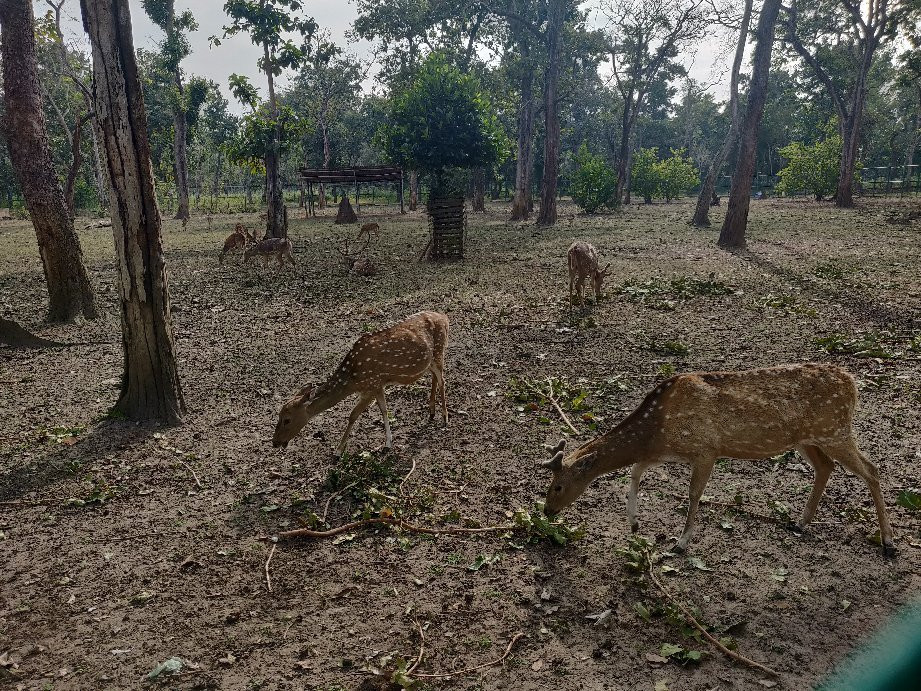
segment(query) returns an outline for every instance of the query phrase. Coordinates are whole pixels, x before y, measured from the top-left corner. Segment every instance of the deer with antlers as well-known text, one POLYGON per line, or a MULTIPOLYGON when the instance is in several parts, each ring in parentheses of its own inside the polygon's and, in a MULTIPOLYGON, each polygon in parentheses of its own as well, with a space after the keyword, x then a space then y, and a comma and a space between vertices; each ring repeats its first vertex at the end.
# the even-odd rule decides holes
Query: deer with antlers
POLYGON ((222 251, 219 256, 219 263, 222 264, 225 256, 228 252, 235 250, 244 250, 249 245, 257 242, 254 234, 249 231, 242 223, 237 223, 234 228, 233 232, 225 239, 222 251))
POLYGON ((741 459, 766 458, 795 449, 814 467, 814 484, 799 522, 791 527, 802 531, 812 520, 836 461, 865 481, 876 507, 883 552, 888 557, 896 553, 876 466, 858 450, 852 427, 858 392, 850 374, 835 365, 810 363, 733 372, 708 372, 681 374, 666 380, 649 393, 637 409, 612 430, 564 456, 564 439, 552 450, 554 457, 542 464, 554 474, 546 498, 545 513, 554 515, 575 501, 595 478, 632 465, 627 512, 632 531, 637 532, 636 499, 644 470, 667 461, 691 465, 689 505, 684 529, 674 549, 684 551, 692 534, 700 499, 718 457, 741 459))
MULTIPOLYGON (((359 241, 364 237, 364 243, 357 249, 352 245, 352 241, 347 238, 342 241, 341 245, 336 247, 337 250, 342 257, 343 264, 347 272, 357 275, 366 276, 374 275, 377 271, 376 265, 366 254, 370 244, 372 231, 364 232, 364 226, 355 239, 359 241)), ((366 226, 377 226, 377 224, 366 224, 366 226)))
POLYGON ((349 417, 349 421, 336 452, 339 457, 344 453, 348 437, 357 419, 376 400, 383 418, 387 449, 393 445, 386 400, 386 387, 392 385, 410 385, 428 372, 433 374, 429 402, 430 417, 434 419, 436 408, 436 393, 440 400, 443 419, 447 425, 448 415, 445 395, 444 358, 449 336, 449 322, 446 315, 435 312, 420 312, 384 329, 360 336, 336 370, 320 385, 306 384, 281 409, 272 442, 274 447, 285 447, 312 418, 355 393, 359 398, 349 417))
POLYGON ((601 297, 602 284, 608 273, 610 264, 603 269, 599 269, 599 259, 597 251, 591 244, 583 241, 575 241, 568 250, 569 289, 569 300, 570 312, 572 308, 574 287, 578 292, 580 297, 580 303, 584 303, 584 290, 586 280, 590 278, 596 301, 601 297))

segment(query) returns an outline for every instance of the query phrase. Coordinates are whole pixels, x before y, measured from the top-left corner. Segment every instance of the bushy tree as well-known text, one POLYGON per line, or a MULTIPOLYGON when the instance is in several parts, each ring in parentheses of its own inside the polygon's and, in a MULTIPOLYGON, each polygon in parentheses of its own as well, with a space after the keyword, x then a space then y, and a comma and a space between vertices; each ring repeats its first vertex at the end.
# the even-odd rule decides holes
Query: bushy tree
POLYGON ((408 168, 432 174, 433 194, 444 193, 447 170, 454 168, 468 169, 492 165, 502 157, 506 148, 506 138, 488 99, 472 76, 463 73, 438 54, 432 54, 427 58, 411 86, 393 101, 387 122, 378 133, 381 146, 388 158, 408 168))
POLYGON ((652 203, 652 198, 660 194, 660 176, 658 168, 658 151, 657 147, 639 149, 634 155, 631 171, 631 181, 632 191, 644 198, 646 204, 652 203))
POLYGON ((816 200, 820 201, 835 191, 838 185, 840 171, 841 137, 836 130, 836 126, 832 125, 825 138, 811 145, 806 145, 800 142, 794 142, 780 149, 780 154, 788 161, 786 166, 778 173, 780 180, 776 188, 779 193, 792 194, 799 190, 804 190, 814 195, 816 200))
POLYGON ((571 184, 571 191, 572 197, 576 204, 587 213, 592 214, 600 210, 613 207, 616 202, 616 189, 617 177, 616 173, 605 161, 601 156, 594 155, 589 152, 587 145, 583 142, 575 159, 576 167, 571 184))
POLYGON ((660 161, 656 166, 659 177, 659 186, 660 192, 667 202, 694 188, 700 181, 698 171, 693 161, 685 155, 685 149, 672 149, 670 158, 660 161))

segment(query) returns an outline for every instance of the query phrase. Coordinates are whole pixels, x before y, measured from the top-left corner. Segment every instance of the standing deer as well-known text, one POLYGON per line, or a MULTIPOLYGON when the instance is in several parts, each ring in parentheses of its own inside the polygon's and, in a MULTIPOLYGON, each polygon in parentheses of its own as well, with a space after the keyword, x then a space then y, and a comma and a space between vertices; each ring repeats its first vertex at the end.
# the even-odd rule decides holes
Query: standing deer
POLYGON ((222 251, 219 256, 219 263, 222 264, 225 256, 230 250, 245 250, 247 245, 256 243, 255 235, 249 232, 243 224, 237 223, 232 233, 225 239, 222 251))
POLYGON ((875 465, 859 451, 851 428, 858 394, 852 375, 835 365, 808 363, 733 372, 688 373, 671 377, 649 393, 637 409, 611 431, 581 446, 564 459, 564 439, 553 450, 553 458, 541 464, 554 473, 546 498, 545 513, 555 515, 578 498, 593 479, 632 464, 627 512, 632 531, 637 532, 636 499, 643 471, 664 462, 679 462, 691 465, 689 504, 684 530, 674 549, 684 551, 693 532, 699 501, 718 457, 745 459, 770 457, 796 448, 815 469, 814 485, 799 522, 792 527, 801 531, 812 520, 836 461, 865 481, 875 504, 884 555, 894 556, 895 548, 875 465))
POLYGON ((432 374, 429 407, 430 417, 434 419, 436 407, 436 392, 440 399, 443 419, 446 425, 448 418, 445 393, 444 358, 449 336, 449 320, 444 314, 426 311, 415 314, 387 328, 360 336, 336 370, 321 385, 306 384, 281 409, 272 442, 274 447, 285 447, 312 418, 353 394, 358 394, 359 398, 349 417, 349 421, 336 452, 340 456, 344 453, 347 439, 357 419, 376 400, 383 418, 387 449, 393 445, 385 394, 387 385, 411 385, 427 372, 432 374))
POLYGON ((370 222, 362 225, 355 239, 361 241, 365 237, 369 244, 372 237, 379 238, 380 225, 375 222, 370 222))
POLYGON ((265 238, 244 251, 244 262, 248 261, 251 256, 261 256, 263 260, 263 267, 267 264, 269 257, 273 255, 277 258, 279 270, 283 267, 286 260, 290 261, 292 266, 297 266, 292 254, 293 250, 293 245, 289 239, 285 238, 271 238, 265 238))
POLYGON ((568 250, 569 288, 569 299, 570 311, 572 310, 574 285, 579 293, 580 301, 584 303, 584 288, 586 279, 590 277, 596 301, 600 298, 603 280, 607 275, 610 267, 609 263, 603 270, 599 270, 599 261, 596 249, 590 244, 583 241, 575 241, 568 250))

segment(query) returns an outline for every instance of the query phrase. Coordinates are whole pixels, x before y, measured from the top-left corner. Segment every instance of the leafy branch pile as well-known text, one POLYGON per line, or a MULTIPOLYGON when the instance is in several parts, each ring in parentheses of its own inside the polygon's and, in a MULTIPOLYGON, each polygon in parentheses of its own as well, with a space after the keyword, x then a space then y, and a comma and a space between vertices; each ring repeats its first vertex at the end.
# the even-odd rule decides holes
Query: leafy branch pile
POLYGON ((552 405, 550 395, 562 411, 579 417, 589 430, 595 430, 599 421, 605 418, 601 415, 596 414, 596 409, 604 407, 610 400, 613 404, 616 395, 630 389, 623 381, 617 378, 612 378, 593 384, 580 378, 575 384, 565 379, 551 377, 545 380, 512 377, 509 382, 505 395, 515 402, 517 412, 521 414, 536 414, 541 424, 552 425, 552 419, 549 414, 548 406, 552 405))
POLYGON ((888 359, 897 358, 904 354, 903 349, 913 353, 921 352, 921 335, 914 334, 907 341, 887 331, 876 332, 871 331, 850 336, 837 333, 815 339, 815 344, 822 349, 831 354, 842 355, 849 355, 859 358, 871 358, 888 359))

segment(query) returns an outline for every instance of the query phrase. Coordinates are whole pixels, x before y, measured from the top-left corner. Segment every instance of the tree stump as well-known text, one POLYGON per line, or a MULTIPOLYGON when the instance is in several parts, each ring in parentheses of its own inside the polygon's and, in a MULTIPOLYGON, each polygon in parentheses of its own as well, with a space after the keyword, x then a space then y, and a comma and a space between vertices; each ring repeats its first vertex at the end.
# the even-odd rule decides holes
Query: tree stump
POLYGON ((356 223, 358 219, 350 203, 348 196, 343 196, 339 204, 335 222, 337 224, 345 224, 356 223))

